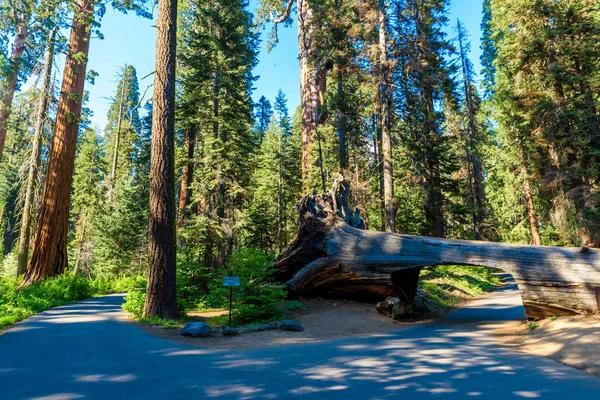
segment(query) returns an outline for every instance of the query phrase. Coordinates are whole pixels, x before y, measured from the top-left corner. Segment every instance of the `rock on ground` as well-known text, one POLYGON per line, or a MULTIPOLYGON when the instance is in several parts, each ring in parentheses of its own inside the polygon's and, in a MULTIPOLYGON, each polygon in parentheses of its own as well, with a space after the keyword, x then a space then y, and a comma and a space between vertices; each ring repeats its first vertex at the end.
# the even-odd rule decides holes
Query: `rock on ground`
POLYGON ((208 337, 212 331, 210 326, 202 322, 190 322, 181 329, 181 336, 194 337, 208 337))
POLYGON ((408 318, 412 318, 428 314, 439 314, 443 313, 443 309, 434 301, 428 297, 426 293, 421 289, 417 289, 416 295, 413 301, 407 304, 402 302, 396 297, 389 297, 384 301, 377 304, 376 308, 379 313, 395 319, 408 318))
POLYGON ((304 330, 304 327, 299 323, 293 320, 282 320, 277 324, 277 328, 278 330, 287 331, 295 331, 300 332, 304 330))
POLYGON ((222 335, 225 336, 236 336, 239 334, 238 330, 225 325, 223 325, 222 330, 222 335))

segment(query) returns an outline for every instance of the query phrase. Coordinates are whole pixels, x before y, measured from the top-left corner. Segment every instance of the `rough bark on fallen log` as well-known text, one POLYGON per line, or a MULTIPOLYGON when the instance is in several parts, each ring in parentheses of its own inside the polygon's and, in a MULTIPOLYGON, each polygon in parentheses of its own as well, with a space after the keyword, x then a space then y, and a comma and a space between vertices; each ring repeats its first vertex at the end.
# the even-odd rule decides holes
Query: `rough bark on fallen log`
POLYGON ((600 286, 600 251, 595 249, 521 245, 476 241, 454 240, 386 233, 358 229, 348 224, 357 224, 346 204, 340 207, 335 186, 331 193, 318 196, 305 196, 298 205, 300 224, 297 238, 276 260, 275 267, 279 279, 295 294, 348 298, 370 301, 384 300, 388 296, 396 296, 411 302, 416 292, 420 269, 425 266, 448 265, 464 265, 494 267, 509 273, 514 277, 520 289, 527 317, 533 319, 556 315, 599 313, 594 289, 600 286))

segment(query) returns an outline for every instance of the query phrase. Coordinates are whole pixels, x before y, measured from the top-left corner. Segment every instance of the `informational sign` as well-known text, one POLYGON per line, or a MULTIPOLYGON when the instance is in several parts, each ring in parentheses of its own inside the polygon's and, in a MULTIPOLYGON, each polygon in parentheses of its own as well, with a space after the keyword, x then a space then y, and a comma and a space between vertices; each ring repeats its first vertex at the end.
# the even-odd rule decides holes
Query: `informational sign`
POLYGON ((226 287, 234 287, 240 286, 240 277, 226 276, 224 279, 223 286, 226 287))
POLYGON ((230 289, 230 295, 229 316, 229 325, 231 328, 232 324, 232 315, 233 293, 233 287, 239 287, 240 285, 240 277, 230 276, 226 276, 224 277, 223 286, 225 287, 229 287, 230 289))

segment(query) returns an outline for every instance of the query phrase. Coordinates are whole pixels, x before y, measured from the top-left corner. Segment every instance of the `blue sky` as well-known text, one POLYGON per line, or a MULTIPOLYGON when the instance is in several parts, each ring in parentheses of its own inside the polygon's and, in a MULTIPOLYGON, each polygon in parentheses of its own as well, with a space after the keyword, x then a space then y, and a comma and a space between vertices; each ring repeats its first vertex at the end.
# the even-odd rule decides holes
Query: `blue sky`
MULTIPOLYGON (((104 41, 96 38, 91 40, 88 67, 99 74, 94 85, 86 85, 86 89, 90 92, 89 106, 94 112, 92 123, 103 129, 106 123, 106 114, 116 87, 118 69, 126 64, 134 65, 140 79, 154 70, 154 53, 155 35, 154 22, 131 14, 127 15, 109 9, 101 22, 104 41)), ((280 43, 268 54, 266 50, 266 41, 261 44, 258 66, 254 70, 255 75, 260 77, 255 84, 254 97, 256 101, 262 94, 272 102, 280 88, 286 93, 290 110, 294 110, 300 101, 299 90, 299 78, 297 28, 295 23, 291 28, 281 28, 279 34, 280 43)), ((476 70, 480 69, 479 59, 480 53, 480 28, 482 5, 482 0, 451 0, 449 25, 455 26, 458 17, 464 23, 471 37, 472 43, 471 58, 476 70)), ((152 76, 140 81, 140 92, 153 82, 152 76)), ((258 0, 250 0, 250 6, 253 11, 258 0)), ((453 28, 447 29, 450 38, 455 36, 453 28)), ((146 100, 152 95, 149 90, 146 100)))

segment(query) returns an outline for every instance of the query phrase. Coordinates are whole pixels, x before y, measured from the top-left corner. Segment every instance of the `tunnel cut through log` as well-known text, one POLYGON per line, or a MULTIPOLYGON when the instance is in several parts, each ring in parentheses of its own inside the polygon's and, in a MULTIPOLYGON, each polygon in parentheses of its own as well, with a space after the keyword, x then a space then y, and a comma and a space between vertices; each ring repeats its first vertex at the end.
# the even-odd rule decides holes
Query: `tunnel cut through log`
POLYGON ((387 233, 365 230, 358 210, 351 211, 347 204, 349 184, 340 176, 330 193, 314 196, 304 196, 297 206, 300 220, 297 237, 275 261, 276 275, 291 292, 300 295, 355 299, 369 301, 382 300, 389 296, 396 296, 405 301, 412 301, 418 285, 418 275, 421 267, 441 265, 459 265, 493 267, 511 274, 519 286, 527 317, 533 319, 557 315, 585 314, 598 313, 595 291, 600 285, 600 251, 595 249, 521 245, 476 241, 455 240, 387 233))

